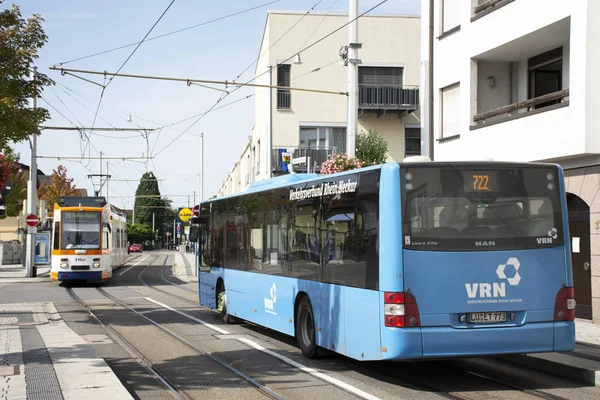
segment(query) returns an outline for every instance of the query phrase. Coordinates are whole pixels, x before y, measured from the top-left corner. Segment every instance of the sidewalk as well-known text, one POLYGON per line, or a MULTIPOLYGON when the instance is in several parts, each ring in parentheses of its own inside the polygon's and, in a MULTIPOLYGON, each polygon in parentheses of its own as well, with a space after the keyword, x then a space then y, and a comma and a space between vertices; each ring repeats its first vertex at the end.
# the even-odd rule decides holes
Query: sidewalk
MULTIPOLYGON (((131 399, 131 396, 107 364, 84 339, 68 327, 52 303, 28 303, 24 304, 4 304, 0 306, 0 399, 24 399, 41 398, 64 399, 131 399)), ((0 272, 5 272, 3 267, 0 272)))

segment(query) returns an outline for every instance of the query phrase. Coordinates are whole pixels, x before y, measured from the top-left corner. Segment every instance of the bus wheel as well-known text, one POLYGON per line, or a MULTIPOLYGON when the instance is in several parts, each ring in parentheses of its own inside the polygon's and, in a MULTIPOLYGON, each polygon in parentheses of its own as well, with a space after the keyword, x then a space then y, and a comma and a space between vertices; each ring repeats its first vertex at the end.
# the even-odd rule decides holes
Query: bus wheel
POLYGON ((299 344, 301 350, 304 356, 311 359, 318 357, 318 348, 316 344, 316 336, 313 311, 311 302, 308 296, 304 296, 301 301, 298 308, 296 320, 296 338, 299 344))
POLYGON ((217 295, 217 310, 219 311, 222 321, 227 324, 233 323, 233 317, 229 316, 227 312, 226 294, 224 284, 220 283, 217 295))

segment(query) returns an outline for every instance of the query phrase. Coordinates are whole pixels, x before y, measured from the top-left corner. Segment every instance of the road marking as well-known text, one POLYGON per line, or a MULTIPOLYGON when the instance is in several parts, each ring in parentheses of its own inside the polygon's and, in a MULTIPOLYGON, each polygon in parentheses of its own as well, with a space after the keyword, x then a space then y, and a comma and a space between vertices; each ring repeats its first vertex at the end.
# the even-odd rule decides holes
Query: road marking
POLYGON ((169 310, 177 313, 188 318, 197 322, 205 326, 222 334, 230 334, 229 332, 216 326, 194 317, 190 315, 175 309, 169 306, 159 302, 149 297, 145 297, 145 299, 158 305, 169 310))
POLYGON ((138 265, 143 261, 144 261, 151 256, 149 255, 148 255, 143 259, 141 260, 124 270, 117 275, 120 277, 121 277, 127 272, 134 267, 138 265))
MULTIPOLYGON (((306 366, 266 348, 251 340, 246 338, 237 338, 229 336, 227 337, 220 337, 220 339, 231 340, 236 340, 247 345, 248 346, 279 359, 285 363, 294 367, 319 379, 327 382, 357 396, 369 400, 380 400, 379 398, 363 391, 351 385, 332 377, 323 374, 312 368, 306 366)), ((188 314, 172 308, 149 297, 145 297, 145 299, 171 311, 175 312, 194 321, 198 322, 207 327, 225 335, 229 335, 230 333, 214 325, 207 323, 188 314)))
POLYGON ((251 347, 270 355, 319 379, 330 383, 333 385, 362 398, 372 400, 380 400, 379 398, 363 391, 351 385, 337 379, 324 374, 312 368, 303 365, 289 358, 263 347, 257 343, 249 339, 243 338, 238 338, 237 340, 251 347))

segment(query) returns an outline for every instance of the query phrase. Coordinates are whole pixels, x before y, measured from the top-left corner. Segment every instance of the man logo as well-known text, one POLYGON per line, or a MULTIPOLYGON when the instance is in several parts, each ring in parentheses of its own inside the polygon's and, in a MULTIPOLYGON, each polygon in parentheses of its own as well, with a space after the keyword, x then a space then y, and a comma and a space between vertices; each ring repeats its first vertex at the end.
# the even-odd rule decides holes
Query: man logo
MULTIPOLYGON (((474 298, 478 296, 481 298, 491 298, 506 297, 506 282, 496 282, 492 283, 470 283, 464 284, 469 298, 474 298)), ((502 280, 506 280, 511 286, 517 286, 521 279, 520 275, 518 271, 520 267, 520 263, 516 257, 510 257, 506 263, 498 265, 496 272, 497 276, 502 280), (509 278, 506 273, 506 266, 513 266, 515 271, 513 276, 509 278)))

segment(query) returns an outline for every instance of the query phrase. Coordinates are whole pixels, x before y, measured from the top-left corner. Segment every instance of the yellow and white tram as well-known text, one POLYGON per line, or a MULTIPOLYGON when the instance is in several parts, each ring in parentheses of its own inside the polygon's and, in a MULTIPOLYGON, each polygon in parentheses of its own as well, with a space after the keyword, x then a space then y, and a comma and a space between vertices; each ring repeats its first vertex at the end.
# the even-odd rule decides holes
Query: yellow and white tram
POLYGON ((113 270, 120 267, 125 263, 127 255, 127 228, 125 216, 114 207, 107 203, 105 197, 88 197, 67 196, 59 198, 54 208, 52 240, 52 255, 51 278, 56 281, 106 281, 112 277, 113 270))

